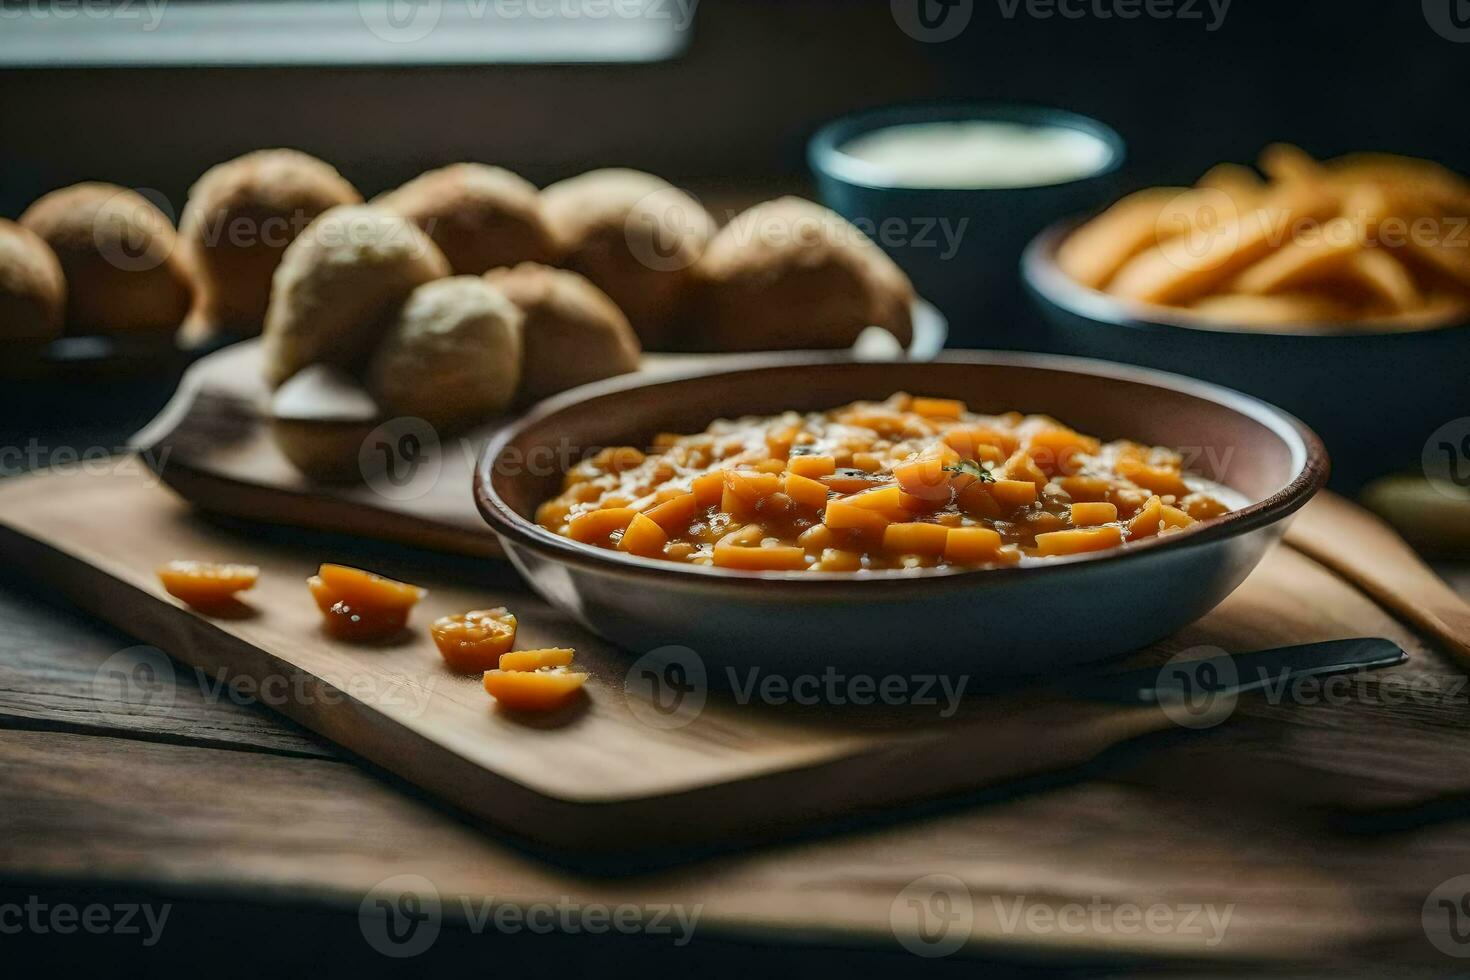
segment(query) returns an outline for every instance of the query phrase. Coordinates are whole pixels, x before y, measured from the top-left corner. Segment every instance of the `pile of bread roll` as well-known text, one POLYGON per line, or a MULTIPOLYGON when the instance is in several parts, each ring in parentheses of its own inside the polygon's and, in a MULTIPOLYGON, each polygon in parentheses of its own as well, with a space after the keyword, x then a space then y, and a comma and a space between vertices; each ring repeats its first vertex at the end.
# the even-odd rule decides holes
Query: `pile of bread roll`
MULTIPOLYGON (((341 406, 343 393, 358 385, 380 417, 417 416, 445 429, 462 427, 579 384, 637 369, 642 350, 725 351, 846 347, 871 325, 887 329, 904 346, 911 338, 912 286, 887 256, 844 219, 810 201, 789 197, 758 204, 721 227, 695 198, 651 174, 625 169, 594 170, 541 189, 505 169, 467 162, 433 170, 367 202, 331 165, 295 150, 276 149, 252 152, 209 169, 192 187, 177 232, 166 215, 140 194, 114 185, 87 182, 46 194, 13 223, 0 221, 0 338, 42 340, 64 332, 113 335, 181 330, 186 339, 263 333, 264 376, 274 391, 294 383, 283 399, 299 413, 320 393, 341 406)), ((281 440, 294 462, 308 470, 321 447, 294 452, 281 440)), ((365 401, 347 397, 361 415, 365 401)))

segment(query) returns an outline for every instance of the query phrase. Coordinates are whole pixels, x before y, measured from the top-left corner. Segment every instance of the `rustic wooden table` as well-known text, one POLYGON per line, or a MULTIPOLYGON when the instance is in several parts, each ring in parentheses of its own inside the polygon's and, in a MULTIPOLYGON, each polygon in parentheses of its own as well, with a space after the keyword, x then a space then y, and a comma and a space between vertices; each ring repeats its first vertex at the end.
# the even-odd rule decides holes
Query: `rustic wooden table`
MULTIPOLYGON (((445 894, 493 895, 494 903, 445 914, 431 944, 411 965, 630 971, 671 966, 720 976, 757 970, 858 967, 894 972, 975 971, 974 959, 915 957, 899 945, 804 927, 801 902, 683 937, 676 915, 734 896, 810 894, 814 903, 881 888, 896 895, 921 871, 1014 892, 1133 896, 1135 913, 1113 902, 1075 910, 1092 921, 1084 948, 1067 922, 1030 923, 1055 941, 995 948, 990 972, 1148 967, 1188 970, 1210 963, 1209 914, 1249 913, 1254 947, 1276 957, 1344 955, 1334 968, 1436 976, 1459 964, 1427 937, 1417 914, 1441 883, 1470 872, 1470 808, 1464 762, 1470 746, 1470 712, 1452 671, 1433 670, 1423 686, 1395 693, 1373 683, 1335 704, 1258 705, 1209 732, 1167 732, 1110 752, 1084 771, 859 822, 736 853, 683 854, 659 867, 637 858, 578 866, 489 832, 243 696, 212 689, 183 668, 171 676, 160 706, 121 700, 97 680, 112 657, 137 643, 25 585, 24 569, 9 569, 0 594, 0 950, 32 949, 58 961, 135 972, 347 969, 372 976, 402 967, 360 912, 396 876, 413 875, 445 894), (1131 914, 1198 915, 1189 932, 1178 917, 1179 955, 1139 961, 1131 914), (670 903, 664 930, 645 928, 670 903), (1116 952, 1096 943, 1112 932, 1120 937, 1116 952), (561 916, 558 932, 537 927, 561 916), (631 926, 615 925, 625 907, 631 926)), ((1470 568, 1440 566, 1463 593, 1470 593, 1470 568)))

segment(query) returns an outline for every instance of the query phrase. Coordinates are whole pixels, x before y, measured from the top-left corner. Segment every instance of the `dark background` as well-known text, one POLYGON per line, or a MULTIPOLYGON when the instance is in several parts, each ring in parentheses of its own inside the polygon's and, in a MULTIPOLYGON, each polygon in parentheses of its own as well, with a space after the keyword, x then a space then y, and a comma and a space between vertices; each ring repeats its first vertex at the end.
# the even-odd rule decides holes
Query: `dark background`
MULTIPOLYGON (((1222 158, 1249 161, 1270 140, 1294 140, 1318 155, 1371 148, 1431 157, 1470 172, 1470 136, 1461 106, 1470 86, 1470 46, 1435 33, 1419 0, 1233 0, 1217 31, 1205 0, 1194 3, 1199 18, 1102 19, 1090 12, 1093 0, 1070 0, 1087 17, 1035 19, 1022 4, 1009 19, 1001 0, 974 0, 970 24, 957 39, 941 43, 918 42, 898 27, 885 0, 702 0, 688 53, 676 61, 655 65, 437 68, 0 70, 0 215, 13 216, 46 190, 90 177, 159 190, 179 207, 190 182, 209 165, 249 149, 275 145, 297 146, 332 161, 367 194, 383 190, 430 166, 468 158, 509 166, 542 183, 597 165, 625 164, 696 182, 780 183, 805 174, 803 143, 821 121, 848 110, 898 101, 946 97, 1048 103, 1093 115, 1118 127, 1131 147, 1126 179, 1132 183, 1189 180, 1222 158)), ((1424 0, 1445 7, 1464 0, 1424 0)))

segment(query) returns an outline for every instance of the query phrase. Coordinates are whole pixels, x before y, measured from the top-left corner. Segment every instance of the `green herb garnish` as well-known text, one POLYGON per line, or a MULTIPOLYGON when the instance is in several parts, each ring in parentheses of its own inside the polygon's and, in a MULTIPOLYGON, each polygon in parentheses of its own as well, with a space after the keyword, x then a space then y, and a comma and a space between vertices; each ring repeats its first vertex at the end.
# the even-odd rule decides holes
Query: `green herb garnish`
POLYGON ((983 482, 995 482, 995 478, 989 469, 984 465, 972 460, 965 459, 956 464, 942 467, 942 471, 969 475, 983 482))

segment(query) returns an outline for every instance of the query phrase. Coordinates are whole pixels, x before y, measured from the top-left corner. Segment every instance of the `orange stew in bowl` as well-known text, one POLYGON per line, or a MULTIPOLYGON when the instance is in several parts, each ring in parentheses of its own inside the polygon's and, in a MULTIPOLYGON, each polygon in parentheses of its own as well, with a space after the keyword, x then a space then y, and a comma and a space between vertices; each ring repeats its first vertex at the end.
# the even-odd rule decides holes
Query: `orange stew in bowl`
POLYGON ((1043 416, 973 414, 960 401, 895 394, 884 402, 858 402, 826 412, 715 421, 703 434, 659 436, 649 454, 633 447, 607 448, 569 470, 562 494, 543 503, 535 514, 539 525, 576 541, 650 558, 747 570, 829 571, 996 566, 1114 548, 1141 538, 1171 534, 1227 512, 1227 490, 1183 471, 1183 459, 1174 451, 1125 441, 1103 443, 1043 416))

